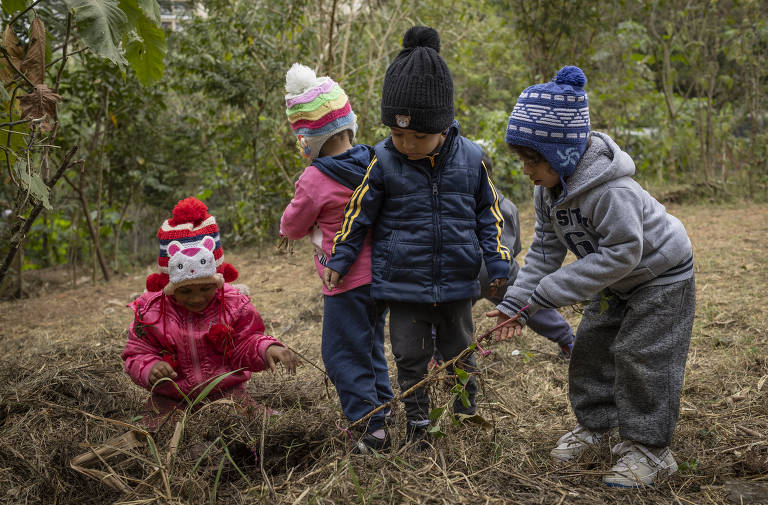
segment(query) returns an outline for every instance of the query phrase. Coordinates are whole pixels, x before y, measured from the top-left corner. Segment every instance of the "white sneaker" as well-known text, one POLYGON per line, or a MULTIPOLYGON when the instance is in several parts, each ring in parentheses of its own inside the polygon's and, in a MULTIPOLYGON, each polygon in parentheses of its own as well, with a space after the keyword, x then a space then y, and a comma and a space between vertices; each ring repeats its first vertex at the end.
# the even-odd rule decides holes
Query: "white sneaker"
POLYGON ((653 449, 632 441, 625 440, 615 446, 611 450, 613 454, 621 457, 611 469, 609 474, 602 477, 605 485, 614 487, 637 488, 645 486, 653 486, 656 477, 666 477, 676 472, 678 468, 677 464, 669 448, 653 449))
POLYGON ((575 428, 560 438, 557 443, 558 445, 551 450, 550 454, 552 458, 562 461, 570 461, 579 457, 589 448, 599 443, 603 437, 605 433, 594 432, 579 424, 577 424, 575 428))

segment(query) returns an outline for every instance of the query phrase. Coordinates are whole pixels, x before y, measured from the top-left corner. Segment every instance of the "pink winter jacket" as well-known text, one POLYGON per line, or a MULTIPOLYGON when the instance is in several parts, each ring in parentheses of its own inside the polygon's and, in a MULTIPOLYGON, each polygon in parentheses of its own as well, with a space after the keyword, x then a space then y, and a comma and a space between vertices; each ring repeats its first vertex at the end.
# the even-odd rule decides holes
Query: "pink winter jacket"
MULTIPOLYGON (((285 210, 281 218, 280 233, 292 240, 297 240, 310 234, 316 222, 322 232, 322 258, 316 252, 315 261, 318 274, 321 278, 326 258, 330 258, 334 235, 341 229, 345 208, 353 191, 319 171, 315 166, 309 165, 305 170, 296 183, 295 195, 285 210)), ((344 277, 340 286, 330 291, 323 286, 322 290, 325 295, 335 295, 371 283, 371 233, 369 232, 357 259, 344 277)))
MULTIPOLYGON (((251 373, 267 369, 266 348, 273 344, 283 345, 273 337, 264 335, 265 325, 248 297, 226 283, 206 309, 197 313, 188 311, 171 297, 158 292, 146 292, 129 305, 136 315, 129 329, 129 337, 122 355, 126 371, 135 383, 147 389, 151 389, 148 378, 152 366, 162 359, 171 363, 178 375, 175 382, 184 393, 193 396, 204 388, 201 384, 219 375, 241 368, 246 369, 228 376, 215 387, 217 392, 243 388, 251 373), (221 321, 231 328, 232 348, 228 359, 207 337, 209 327, 221 321), (225 304, 221 312, 222 297, 225 304)), ((163 381, 153 391, 174 398, 182 398, 170 382, 163 381)))

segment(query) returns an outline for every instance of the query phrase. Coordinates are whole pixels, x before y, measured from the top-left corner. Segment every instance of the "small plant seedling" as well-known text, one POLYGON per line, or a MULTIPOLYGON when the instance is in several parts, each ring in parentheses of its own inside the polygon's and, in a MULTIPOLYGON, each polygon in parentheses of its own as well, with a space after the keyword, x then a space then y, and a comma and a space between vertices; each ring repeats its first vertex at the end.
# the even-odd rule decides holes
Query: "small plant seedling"
POLYGON ((681 473, 688 474, 695 474, 698 470, 698 461, 695 457, 685 461, 681 462, 678 467, 681 473))

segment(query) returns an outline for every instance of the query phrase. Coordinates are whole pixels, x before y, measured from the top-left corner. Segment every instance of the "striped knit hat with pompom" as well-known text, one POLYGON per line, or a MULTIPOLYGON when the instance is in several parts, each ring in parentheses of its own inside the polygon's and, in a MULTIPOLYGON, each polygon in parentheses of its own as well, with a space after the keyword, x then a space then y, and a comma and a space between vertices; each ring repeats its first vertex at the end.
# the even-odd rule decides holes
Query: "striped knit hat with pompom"
POLYGON ((573 66, 563 66, 551 82, 529 86, 520 95, 508 121, 505 139, 507 144, 531 148, 543 156, 554 170, 564 179, 572 174, 587 147, 590 135, 590 123, 587 94, 584 89, 586 77, 580 68, 573 66))
POLYGON ((164 222, 157 233, 160 248, 158 262, 160 273, 154 273, 146 278, 146 287, 148 291, 163 291, 167 294, 173 294, 174 289, 181 284, 199 283, 211 281, 220 284, 237 280, 238 271, 230 263, 224 263, 219 230, 215 217, 208 214, 208 208, 203 202, 193 197, 189 197, 178 202, 172 211, 172 217, 164 222), (188 257, 193 249, 211 255, 215 266, 215 270, 209 265, 192 273, 183 270, 169 272, 169 263, 174 256, 188 257))
POLYGON ((357 131, 356 116, 352 110, 347 96, 340 86, 329 77, 317 77, 314 71, 308 67, 295 62, 286 74, 285 94, 286 112, 291 127, 297 137, 297 146, 301 154, 310 160, 318 157, 323 146, 330 137, 344 130, 350 130, 353 138, 357 131))

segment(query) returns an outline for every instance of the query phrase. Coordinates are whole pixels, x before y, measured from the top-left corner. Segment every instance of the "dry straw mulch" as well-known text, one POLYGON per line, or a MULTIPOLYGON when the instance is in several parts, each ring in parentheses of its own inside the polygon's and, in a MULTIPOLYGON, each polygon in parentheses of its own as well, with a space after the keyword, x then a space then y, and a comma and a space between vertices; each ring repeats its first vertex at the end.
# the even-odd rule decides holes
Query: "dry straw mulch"
MULTIPOLYGON (((95 287, 81 287, 41 295, 35 299, 0 303, 0 503, 210 503, 341 504, 348 503, 701 504, 739 503, 738 489, 747 503, 768 481, 768 309, 762 296, 768 283, 768 206, 711 208, 693 206, 672 209, 685 223, 694 242, 697 266, 698 306, 679 423, 672 447, 682 471, 652 489, 625 492, 602 487, 599 476, 610 467, 609 441, 579 464, 555 466, 547 455, 554 441, 575 423, 567 402, 567 365, 558 359, 555 346, 530 332, 515 343, 489 346, 495 352, 479 360, 481 384, 479 412, 493 427, 441 423, 448 436, 435 443, 435 450, 414 454, 398 449, 404 425, 402 410, 395 410, 394 451, 378 455, 353 455, 334 391, 320 370, 319 341, 322 302, 307 249, 299 243, 294 254, 230 254, 271 332, 310 360, 295 377, 256 373, 248 386, 258 400, 281 414, 267 417, 258 409, 245 412, 226 401, 209 403, 186 413, 177 413, 152 434, 137 430, 136 416, 147 395, 123 373, 120 356, 130 312, 121 307, 142 284, 143 272, 95 287), (88 455, 76 461, 77 472, 69 464, 79 455, 88 455)), ((492 326, 482 315, 491 305, 479 302, 474 312, 480 331, 492 326)), ((450 396, 444 383, 431 385, 436 403, 446 403, 450 396)), ((562 312, 576 325, 579 315, 567 308, 562 312)), ((523 215, 524 230, 531 226, 530 215, 523 215)))

